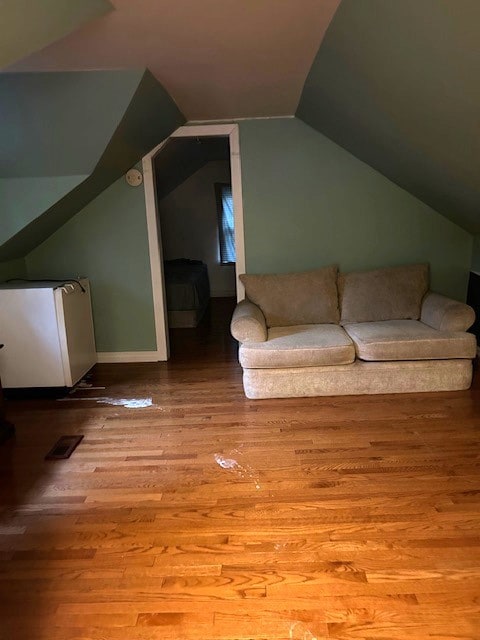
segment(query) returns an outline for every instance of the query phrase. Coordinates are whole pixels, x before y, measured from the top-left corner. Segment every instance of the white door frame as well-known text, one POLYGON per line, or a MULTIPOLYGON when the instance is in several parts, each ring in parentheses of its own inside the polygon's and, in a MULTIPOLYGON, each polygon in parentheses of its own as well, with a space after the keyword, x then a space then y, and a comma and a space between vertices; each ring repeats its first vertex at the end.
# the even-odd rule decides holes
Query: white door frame
POLYGON ((147 227, 149 250, 157 350, 156 354, 159 361, 169 360, 169 339, 163 264, 163 257, 160 222, 158 217, 154 169, 153 162, 155 157, 165 145, 170 138, 181 137, 203 137, 220 136, 229 137, 232 192, 234 211, 236 259, 235 272, 236 278, 237 300, 244 299, 244 288, 237 276, 245 272, 245 253, 243 207, 239 139, 239 129, 238 124, 182 126, 168 137, 142 158, 145 198, 147 227))

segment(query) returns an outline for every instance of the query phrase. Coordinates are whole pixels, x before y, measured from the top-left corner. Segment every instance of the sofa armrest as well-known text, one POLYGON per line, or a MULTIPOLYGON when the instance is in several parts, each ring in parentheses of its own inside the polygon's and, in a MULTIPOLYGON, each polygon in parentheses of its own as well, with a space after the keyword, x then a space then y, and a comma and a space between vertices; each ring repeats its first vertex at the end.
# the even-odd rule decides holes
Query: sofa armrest
POLYGON ((230 327, 233 337, 242 343, 257 342, 265 342, 267 339, 267 330, 265 318, 260 308, 256 305, 248 300, 242 300, 236 307, 233 314, 230 327))
POLYGON ((468 305, 433 292, 428 292, 423 300, 421 312, 421 321, 426 324, 436 329, 444 331, 466 331, 471 327, 475 320, 475 311, 468 305))

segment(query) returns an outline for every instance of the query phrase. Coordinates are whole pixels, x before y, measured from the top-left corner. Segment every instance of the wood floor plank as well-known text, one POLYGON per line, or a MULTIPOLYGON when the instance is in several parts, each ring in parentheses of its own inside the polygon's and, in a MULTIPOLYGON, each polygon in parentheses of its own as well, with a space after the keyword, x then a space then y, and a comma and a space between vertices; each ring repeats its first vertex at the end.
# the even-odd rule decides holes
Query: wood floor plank
POLYGON ((375 640, 480 639, 480 383, 477 371, 472 389, 463 392, 250 401, 243 394, 236 344, 227 333, 233 301, 216 299, 199 329, 172 331, 172 359, 167 363, 96 366, 89 380, 106 391, 79 390, 66 399, 35 396, 8 400, 8 415, 17 427, 17 439, 0 446, 0 640, 375 640), (63 433, 84 434, 84 439, 69 460, 46 463, 43 456, 63 433), (135 409, 96 401, 100 395, 106 398, 151 398, 152 406, 135 409))

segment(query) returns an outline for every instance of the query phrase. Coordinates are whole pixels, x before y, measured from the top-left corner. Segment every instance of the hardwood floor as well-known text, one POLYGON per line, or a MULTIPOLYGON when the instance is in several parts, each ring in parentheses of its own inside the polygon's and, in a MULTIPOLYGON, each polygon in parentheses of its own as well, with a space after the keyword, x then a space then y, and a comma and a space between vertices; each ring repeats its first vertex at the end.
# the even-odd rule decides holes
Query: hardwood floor
POLYGON ((89 382, 106 389, 81 390, 66 399, 18 399, 7 402, 8 417, 17 425, 17 439, 0 447, 0 471, 2 506, 0 530, 0 640, 200 640, 449 639, 480 639, 480 387, 477 379, 471 391, 428 394, 249 401, 244 397, 234 341, 228 335, 229 302, 218 301, 199 331, 177 330, 173 333, 172 360, 167 364, 97 365, 89 382), (85 434, 85 438, 68 461, 44 462, 43 457, 61 434, 85 434))

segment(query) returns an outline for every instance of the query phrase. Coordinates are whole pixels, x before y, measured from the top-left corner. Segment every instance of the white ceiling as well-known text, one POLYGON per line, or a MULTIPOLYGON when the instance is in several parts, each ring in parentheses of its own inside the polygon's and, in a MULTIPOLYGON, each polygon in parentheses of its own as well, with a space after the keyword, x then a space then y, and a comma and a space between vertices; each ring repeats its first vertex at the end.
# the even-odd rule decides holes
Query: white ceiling
POLYGON ((188 120, 193 120, 290 115, 295 113, 306 76, 340 0, 110 0, 115 10, 87 24, 67 36, 12 66, 9 70, 74 70, 131 68, 148 67, 173 98, 188 120))

